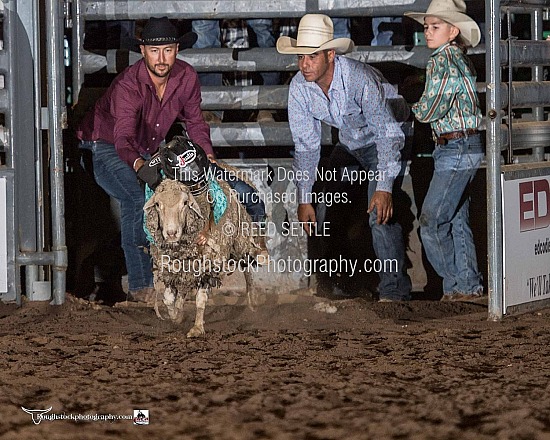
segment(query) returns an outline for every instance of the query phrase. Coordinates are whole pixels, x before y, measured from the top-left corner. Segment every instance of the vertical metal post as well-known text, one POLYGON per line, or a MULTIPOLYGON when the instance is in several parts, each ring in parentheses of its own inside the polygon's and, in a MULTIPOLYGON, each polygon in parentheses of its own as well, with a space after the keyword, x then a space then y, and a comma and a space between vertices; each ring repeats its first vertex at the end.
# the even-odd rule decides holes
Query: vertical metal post
POLYGON ((65 300, 67 253, 65 242, 65 229, 64 208, 63 151, 62 132, 66 119, 66 113, 63 100, 65 87, 64 86, 63 39, 63 18, 62 3, 56 0, 47 0, 45 5, 46 21, 47 65, 49 136, 49 141, 51 152, 50 169, 52 215, 52 250, 54 254, 54 262, 52 274, 53 286, 53 297, 52 304, 62 304, 65 300))
MULTIPOLYGON (((43 203, 44 199, 42 164, 42 147, 38 141, 39 137, 36 137, 37 129, 39 134, 40 124, 35 127, 34 151, 35 159, 34 164, 35 170, 34 174, 35 178, 36 200, 36 250, 39 251, 43 250, 44 242, 44 207, 43 203)), ((38 42, 35 38, 37 32, 39 32, 38 19, 35 15, 38 11, 37 6, 33 0, 30 4, 30 14, 25 15, 32 20, 27 24, 26 28, 29 33, 29 40, 33 57, 33 67, 34 87, 40 81, 39 64, 36 60, 39 60, 39 52, 34 51, 40 48, 34 45, 38 42)), ((28 265, 25 269, 27 299, 34 300, 34 283, 41 278, 38 265, 28 265)), ((37 101, 40 102, 40 88, 34 88, 35 119, 35 123, 40 120, 40 106, 36 106, 37 101)), ((25 27, 24 17, 18 8, 18 13, 21 18, 25 27)))
MULTIPOLYGON (((4 74, 8 96, 8 104, 6 114, 6 125, 9 131, 7 164, 15 169, 15 191, 18 252, 37 252, 37 232, 38 226, 36 210, 37 202, 37 185, 35 149, 36 141, 34 134, 35 113, 34 102, 33 55, 31 41, 25 23, 30 27, 35 25, 28 23, 32 14, 28 9, 29 3, 4 2, 4 50, 8 55, 8 69, 4 74)), ((32 297, 33 284, 38 278, 38 268, 34 265, 29 265, 25 272, 27 296, 32 297)), ((18 290, 17 295, 22 294, 18 290)))
POLYGON ((487 96, 487 140, 486 144, 487 156, 487 198, 488 222, 487 226, 488 238, 488 271, 489 305, 488 316, 489 320, 497 320, 503 317, 503 265, 502 206, 501 169, 501 102, 500 90, 501 82, 500 51, 500 0, 487 0, 485 10, 486 20, 486 36, 487 96))
POLYGON ((513 123, 514 115, 512 103, 513 103, 513 58, 512 54, 513 42, 516 38, 512 36, 512 15, 509 7, 506 12, 507 30, 508 64, 508 121, 508 140, 509 138, 507 153, 507 159, 506 163, 509 164, 513 162, 513 147, 512 143, 513 123))
POLYGON ((42 104, 41 95, 40 30, 40 17, 38 0, 32 0, 32 36, 31 43, 34 60, 33 66, 34 68, 34 76, 35 134, 36 174, 37 190, 37 196, 38 200, 37 207, 37 236, 38 251, 43 251, 45 246, 45 222, 44 203, 45 197, 43 185, 44 185, 42 133, 42 116, 41 108, 42 104))
MULTIPOLYGON (((531 36, 532 40, 541 40, 543 31, 542 12, 542 8, 536 8, 531 15, 531 36)), ((532 69, 532 81, 539 82, 543 81, 543 66, 534 66, 532 69)), ((533 119, 536 121, 544 121, 544 107, 540 106, 533 108, 533 119)), ((537 147, 533 149, 533 160, 537 162, 544 160, 544 147, 537 147)))
POLYGON ((81 0, 73 0, 72 3, 72 74, 72 95, 73 97, 72 102, 74 106, 77 102, 79 97, 81 87, 84 81, 84 75, 82 63, 82 52, 84 33, 84 21, 82 17, 81 6, 81 0))
MULTIPOLYGON (((43 155, 41 124, 41 94, 40 47, 40 25, 39 6, 37 0, 32 0, 18 6, 17 12, 28 37, 33 63, 34 119, 34 171, 36 195, 36 239, 37 251, 43 251, 45 247, 45 220, 44 203, 46 191, 44 190, 43 155)), ((27 265, 25 269, 26 287, 27 298, 34 300, 35 292, 34 287, 36 281, 44 279, 44 271, 38 265, 27 265)))

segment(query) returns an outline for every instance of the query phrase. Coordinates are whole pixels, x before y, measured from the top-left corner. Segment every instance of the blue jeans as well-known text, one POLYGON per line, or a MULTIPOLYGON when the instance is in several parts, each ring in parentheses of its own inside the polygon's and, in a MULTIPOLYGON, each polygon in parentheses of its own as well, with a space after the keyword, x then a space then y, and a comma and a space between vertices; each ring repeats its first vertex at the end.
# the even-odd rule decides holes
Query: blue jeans
POLYGON ((137 180, 136 174, 131 167, 121 160, 113 145, 102 141, 82 141, 81 148, 92 150, 92 160, 95 180, 108 194, 120 203, 121 211, 121 242, 125 257, 126 267, 128 274, 129 289, 133 291, 153 286, 152 264, 150 256, 146 252, 147 242, 143 226, 143 208, 145 201, 144 192, 137 180))
POLYGON ((481 163, 483 156, 483 147, 480 135, 471 136, 449 141, 447 145, 437 145, 433 154, 435 170, 422 209, 419 221, 422 241, 427 257, 434 268, 443 279, 443 290, 445 294, 461 293, 472 294, 482 290, 481 277, 478 268, 473 236, 469 222, 469 197, 467 189, 481 163))
MULTIPOLYGON (((391 222, 386 224, 377 224, 377 214, 375 209, 369 216, 369 224, 371 229, 373 245, 375 252, 377 258, 381 260, 393 260, 397 261, 397 272, 379 272, 380 282, 378 287, 380 299, 403 300, 410 300, 411 282, 410 278, 407 273, 405 265, 405 251, 401 225, 395 222, 391 222)), ((342 147, 350 154, 356 158, 366 172, 370 170, 376 171, 378 163, 377 150, 375 145, 356 150, 349 150, 346 146, 339 144, 342 147)), ((368 185, 368 197, 369 203, 376 190, 377 182, 371 179, 368 185)))
POLYGON ((370 44, 373 46, 391 46, 392 44, 393 31, 389 30, 379 31, 380 24, 385 23, 402 23, 402 17, 373 17, 372 21, 372 25, 374 37, 370 44))
MULTIPOLYGON (((248 19, 247 23, 252 29, 256 35, 258 47, 263 48, 275 47, 275 40, 272 28, 272 19, 248 19)), ((279 72, 261 72, 260 74, 263 80, 263 85, 269 86, 272 85, 278 85, 279 83, 280 76, 279 72)))
MULTIPOLYGON (((209 48, 221 48, 220 35, 220 25, 218 20, 192 20, 192 31, 196 33, 198 37, 193 47, 198 49, 209 48)), ((200 82, 202 86, 222 86, 222 73, 214 72, 216 73, 199 73, 200 82)))
POLYGON ((333 38, 350 38, 350 18, 332 18, 333 26, 333 38))

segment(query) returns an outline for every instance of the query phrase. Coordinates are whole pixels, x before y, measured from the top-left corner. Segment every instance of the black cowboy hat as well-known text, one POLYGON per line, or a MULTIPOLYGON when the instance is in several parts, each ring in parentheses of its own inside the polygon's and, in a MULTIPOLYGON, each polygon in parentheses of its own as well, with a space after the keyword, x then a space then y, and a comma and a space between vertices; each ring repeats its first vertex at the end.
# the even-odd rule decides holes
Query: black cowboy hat
POLYGON ((178 38, 178 32, 175 26, 171 23, 167 16, 159 18, 151 17, 144 27, 141 35, 141 39, 132 39, 132 42, 136 49, 141 45, 163 45, 179 43, 179 49, 181 50, 191 48, 198 38, 194 32, 189 32, 178 38))

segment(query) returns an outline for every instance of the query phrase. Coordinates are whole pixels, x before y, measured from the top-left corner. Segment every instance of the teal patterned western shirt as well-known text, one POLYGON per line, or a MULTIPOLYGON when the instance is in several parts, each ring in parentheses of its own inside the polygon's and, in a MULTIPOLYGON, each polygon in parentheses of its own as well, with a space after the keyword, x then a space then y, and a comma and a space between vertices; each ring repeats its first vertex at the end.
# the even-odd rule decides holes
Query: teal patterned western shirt
POLYGON ((476 73, 471 61, 466 57, 458 46, 448 43, 435 50, 428 61, 427 68, 425 89, 419 101, 413 105, 412 110, 419 121, 430 123, 435 135, 469 129, 477 129, 480 125, 482 117, 478 96, 476 90, 476 73))

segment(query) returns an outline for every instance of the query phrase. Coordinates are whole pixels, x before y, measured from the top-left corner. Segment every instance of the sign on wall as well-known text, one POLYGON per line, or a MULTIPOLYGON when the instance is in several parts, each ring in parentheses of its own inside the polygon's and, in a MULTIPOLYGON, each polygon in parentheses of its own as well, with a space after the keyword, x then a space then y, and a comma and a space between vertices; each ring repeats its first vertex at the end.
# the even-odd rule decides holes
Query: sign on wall
POLYGON ((504 276, 504 314, 508 307, 519 305, 550 298, 550 168, 530 165, 508 166, 502 176, 503 200, 504 276))

